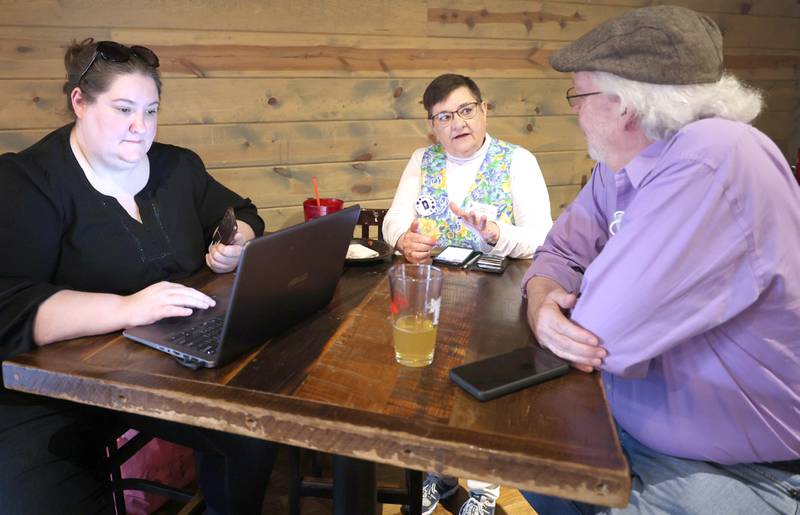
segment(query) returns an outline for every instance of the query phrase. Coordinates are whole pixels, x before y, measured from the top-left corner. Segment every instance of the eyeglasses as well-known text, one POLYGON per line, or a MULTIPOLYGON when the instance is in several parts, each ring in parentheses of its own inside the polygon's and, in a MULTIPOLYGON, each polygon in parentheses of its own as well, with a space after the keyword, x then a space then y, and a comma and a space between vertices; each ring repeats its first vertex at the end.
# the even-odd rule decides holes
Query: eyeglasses
POLYGON ((452 122, 456 113, 463 120, 468 120, 474 118, 478 110, 479 102, 473 102, 464 104, 454 111, 442 111, 436 114, 429 116, 428 120, 432 120, 438 127, 446 127, 452 122))
POLYGON ((94 64, 99 56, 104 60, 119 63, 123 63, 127 62, 131 59, 131 55, 134 55, 141 59, 147 66, 154 68, 159 68, 159 60, 155 53, 151 50, 145 47, 136 45, 129 47, 113 41, 99 41, 96 45, 94 54, 80 75, 76 84, 79 84, 94 64))
POLYGON ((603 92, 594 92, 578 94, 575 94, 575 89, 576 88, 572 87, 567 90, 566 95, 566 99, 570 107, 575 107, 579 103, 579 99, 585 97, 600 94, 603 92))

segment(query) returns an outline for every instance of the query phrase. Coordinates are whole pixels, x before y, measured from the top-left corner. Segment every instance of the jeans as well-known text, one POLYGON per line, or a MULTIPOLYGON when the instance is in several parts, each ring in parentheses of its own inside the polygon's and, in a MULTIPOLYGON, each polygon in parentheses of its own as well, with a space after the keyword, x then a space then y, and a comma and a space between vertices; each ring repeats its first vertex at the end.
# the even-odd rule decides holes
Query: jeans
POLYGON ((628 506, 621 508, 612 508, 587 504, 529 492, 521 492, 539 515, 556 514, 608 514, 619 515, 642 514, 722 514, 731 515, 772 514, 793 515, 800 514, 800 475, 757 464, 724 465, 673 457, 662 454, 640 443, 624 431, 619 430, 620 440, 629 462, 632 476, 632 489, 628 506))

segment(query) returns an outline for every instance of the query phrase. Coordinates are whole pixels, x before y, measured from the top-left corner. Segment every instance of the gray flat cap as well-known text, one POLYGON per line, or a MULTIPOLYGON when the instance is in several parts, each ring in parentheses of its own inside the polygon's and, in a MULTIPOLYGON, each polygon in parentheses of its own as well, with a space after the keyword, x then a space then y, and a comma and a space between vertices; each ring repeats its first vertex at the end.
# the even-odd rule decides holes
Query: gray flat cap
POLYGON ((590 71, 605 71, 628 79, 655 84, 691 84, 715 82, 721 78, 723 69, 722 36, 718 26, 708 17, 682 7, 672 6, 654 6, 633 10, 605 22, 550 56, 550 64, 557 70, 563 72, 590 71))

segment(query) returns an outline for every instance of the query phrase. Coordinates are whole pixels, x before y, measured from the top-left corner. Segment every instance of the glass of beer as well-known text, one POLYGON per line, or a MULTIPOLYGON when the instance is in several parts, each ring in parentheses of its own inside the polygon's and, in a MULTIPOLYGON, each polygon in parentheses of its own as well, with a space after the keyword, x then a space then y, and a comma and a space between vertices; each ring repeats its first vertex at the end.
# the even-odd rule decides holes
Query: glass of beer
POLYGON ((391 315, 395 356, 398 363, 412 367, 421 367, 429 365, 433 361, 440 311, 443 274, 441 270, 430 265, 400 264, 392 267, 389 271, 389 278, 391 298, 391 315))

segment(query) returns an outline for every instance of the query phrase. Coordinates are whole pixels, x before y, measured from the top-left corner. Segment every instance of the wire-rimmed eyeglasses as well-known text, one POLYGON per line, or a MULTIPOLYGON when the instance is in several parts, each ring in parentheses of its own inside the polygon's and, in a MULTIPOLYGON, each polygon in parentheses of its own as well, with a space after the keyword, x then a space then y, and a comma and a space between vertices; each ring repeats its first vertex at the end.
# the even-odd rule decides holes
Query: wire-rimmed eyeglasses
POLYGON ((574 92, 576 91, 574 87, 570 87, 567 91, 565 97, 570 107, 575 107, 579 102, 579 100, 585 97, 600 94, 603 92, 593 92, 577 94, 574 92))
POLYGON ((446 127, 452 122, 456 114, 464 120, 468 120, 474 118, 478 110, 479 102, 476 101, 464 104, 454 111, 442 111, 433 115, 429 116, 429 120, 432 120, 438 127, 446 127))
POLYGON ((76 83, 79 84, 94 64, 99 56, 104 60, 119 63, 124 63, 129 61, 132 55, 136 55, 148 66, 155 68, 159 68, 159 62, 158 58, 154 52, 148 48, 136 45, 129 47, 113 41, 99 41, 96 45, 94 54, 81 73, 76 83))

